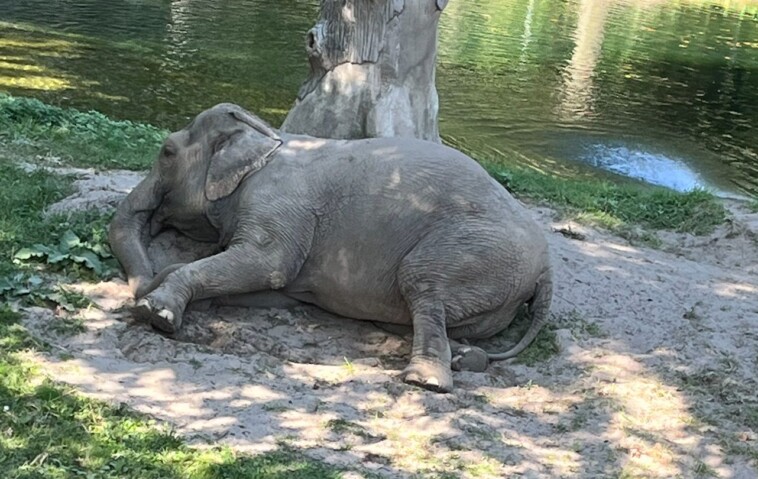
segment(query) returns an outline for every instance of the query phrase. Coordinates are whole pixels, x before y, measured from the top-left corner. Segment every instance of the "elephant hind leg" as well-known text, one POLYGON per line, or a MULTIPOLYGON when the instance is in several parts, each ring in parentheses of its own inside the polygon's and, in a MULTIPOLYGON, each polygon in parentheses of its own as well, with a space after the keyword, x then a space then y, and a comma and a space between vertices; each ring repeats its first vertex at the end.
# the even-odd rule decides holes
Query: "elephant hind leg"
POLYGON ((406 382, 437 392, 450 392, 453 387, 453 381, 451 369, 451 349, 447 338, 445 324, 445 308, 441 301, 432 295, 423 295, 410 298, 409 300, 413 323, 413 339, 411 359, 408 365, 401 374, 402 379, 406 382))
POLYGON ((475 338, 482 334, 493 334, 507 326, 508 314, 498 314, 512 302, 511 296, 518 285, 508 281, 509 276, 519 274, 519 264, 508 264, 508 245, 502 241, 503 234, 489 225, 460 223, 450 225, 427 236, 412 249, 400 263, 397 275, 398 285, 411 313, 414 332, 411 363, 404 373, 405 380, 429 388, 430 373, 425 377, 418 372, 426 368, 434 372, 436 380, 444 376, 452 388, 451 368, 480 371, 486 368, 488 361, 483 351, 453 343, 457 364, 451 364, 453 357, 448 335, 454 339, 472 337, 465 332, 476 332, 475 338), (487 318, 486 325, 480 321, 487 318), (416 366, 423 363, 425 367, 416 366))

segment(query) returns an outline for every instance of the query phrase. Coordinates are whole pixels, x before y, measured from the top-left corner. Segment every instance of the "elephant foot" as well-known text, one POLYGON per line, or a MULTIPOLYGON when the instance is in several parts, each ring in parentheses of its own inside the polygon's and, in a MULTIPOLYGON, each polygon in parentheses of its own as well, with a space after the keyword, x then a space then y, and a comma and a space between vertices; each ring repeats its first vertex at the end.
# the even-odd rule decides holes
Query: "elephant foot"
POLYGON ((460 344, 452 348, 452 354, 451 369, 458 371, 485 372, 489 364, 489 358, 487 352, 481 348, 474 346, 460 344))
POLYGON ((451 392, 453 388, 453 377, 449 366, 438 360, 418 356, 412 358, 409 364, 404 370, 400 376, 404 382, 411 384, 436 392, 444 393, 451 392))
POLYGON ((153 327, 170 334, 175 333, 180 328, 182 321, 181 314, 174 313, 171 309, 164 307, 160 307, 155 304, 148 298, 144 298, 139 300, 133 310, 133 314, 139 319, 150 323, 153 327))

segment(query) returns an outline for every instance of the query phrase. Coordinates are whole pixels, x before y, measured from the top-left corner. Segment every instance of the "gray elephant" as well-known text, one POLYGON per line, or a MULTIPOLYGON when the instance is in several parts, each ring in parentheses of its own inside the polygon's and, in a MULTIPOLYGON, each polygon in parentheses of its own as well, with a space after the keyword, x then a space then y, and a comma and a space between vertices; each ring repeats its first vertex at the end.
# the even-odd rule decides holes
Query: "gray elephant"
POLYGON ((489 360, 512 358, 528 346, 547 319, 552 295, 552 281, 546 237, 525 209, 475 161, 450 147, 414 139, 388 138, 357 140, 332 140, 278 133, 254 115, 233 104, 220 104, 199 114, 187 127, 168 136, 150 173, 120 204, 110 227, 110 243, 138 300, 135 311, 163 331, 174 332, 181 326, 184 311, 190 302, 220 296, 275 290, 284 295, 345 317, 413 327, 411 361, 401 374, 404 381, 437 391, 451 391, 453 383, 451 368, 483 370, 489 360), (170 226, 194 240, 218 243, 220 253, 160 273, 154 278, 146 248, 149 237, 170 226), (524 303, 528 303, 532 321, 525 336, 510 351, 492 355, 457 341, 490 337, 506 328, 524 303))

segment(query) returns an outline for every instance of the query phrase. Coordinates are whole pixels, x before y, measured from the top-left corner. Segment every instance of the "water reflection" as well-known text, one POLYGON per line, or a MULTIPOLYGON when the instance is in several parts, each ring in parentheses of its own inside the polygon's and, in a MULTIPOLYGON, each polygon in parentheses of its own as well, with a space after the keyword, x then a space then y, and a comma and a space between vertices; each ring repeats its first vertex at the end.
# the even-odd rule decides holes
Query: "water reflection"
POLYGON ((595 69, 600 58, 605 26, 610 0, 581 0, 579 6, 579 15, 577 27, 573 36, 575 44, 571 58, 562 75, 564 85, 561 92, 562 98, 559 109, 559 113, 566 122, 590 115, 593 109, 593 100, 595 96, 593 90, 593 78, 595 74, 595 69))
MULTIPOLYGON (((754 141, 758 112, 758 5, 748 0, 457 0, 450 2, 441 20, 438 80, 441 108, 441 132, 480 152, 503 153, 507 159, 558 172, 579 164, 596 165, 631 176, 661 170, 676 178, 682 167, 699 174, 698 180, 725 189, 758 192, 758 151, 754 141), (592 159, 601 153, 614 158, 613 166, 592 159), (672 159, 653 168, 643 167, 656 157, 672 159)), ((58 0, 0 0, 0 89, 39 97, 54 103, 101 110, 115 117, 149 121, 172 129, 180 126, 198 111, 222 100, 244 104, 275 124, 281 123, 308 69, 301 39, 317 16, 318 0, 171 0, 58 0)))
MULTIPOLYGON (((536 0, 528 2, 479 2, 481 9, 459 8, 454 14, 443 17, 443 30, 468 33, 463 37, 441 35, 442 130, 474 143, 477 150, 516 148, 534 164, 545 164, 552 160, 596 163, 589 160, 592 145, 636 145, 632 149, 678 159, 659 165, 674 168, 677 164, 700 173, 700 184, 726 190, 758 191, 758 159, 753 138, 758 117, 758 24, 754 19, 758 6, 750 2, 731 1, 573 0, 564 1, 536 0), (477 97, 487 101, 472 102, 477 97)), ((649 168, 613 168, 617 172, 643 174, 649 168)), ((643 161, 644 155, 616 155, 630 162, 643 161)), ((672 184, 680 174, 671 169, 672 184)), ((661 179, 651 176, 648 181, 660 183, 661 179)))

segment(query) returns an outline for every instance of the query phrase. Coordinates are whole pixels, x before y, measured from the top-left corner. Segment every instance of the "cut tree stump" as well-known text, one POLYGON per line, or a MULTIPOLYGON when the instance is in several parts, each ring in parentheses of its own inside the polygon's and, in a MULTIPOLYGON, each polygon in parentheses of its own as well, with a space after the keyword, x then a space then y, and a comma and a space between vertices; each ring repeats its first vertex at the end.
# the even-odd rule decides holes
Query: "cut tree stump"
POLYGON ((306 47, 311 69, 309 76, 300 89, 297 100, 281 127, 282 131, 327 138, 412 137, 439 142, 438 121, 438 99, 435 83, 435 68, 437 44, 437 29, 440 13, 447 4, 447 0, 322 0, 319 21, 306 34, 306 47))

